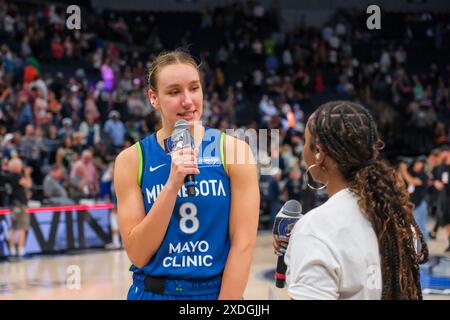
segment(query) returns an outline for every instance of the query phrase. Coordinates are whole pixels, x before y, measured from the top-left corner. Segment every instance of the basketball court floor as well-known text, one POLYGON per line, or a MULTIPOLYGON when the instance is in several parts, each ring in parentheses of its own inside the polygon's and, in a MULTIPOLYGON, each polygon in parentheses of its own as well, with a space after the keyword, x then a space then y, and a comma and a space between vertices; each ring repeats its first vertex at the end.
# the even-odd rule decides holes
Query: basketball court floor
MULTIPOLYGON (((127 291, 131 283, 131 274, 128 270, 130 263, 124 250, 118 250, 110 251, 99 249, 60 255, 37 255, 20 261, 5 261, 0 263, 0 299, 42 299, 46 300, 73 299, 89 300, 94 299, 115 299, 122 300, 126 298, 127 291)), ((254 255, 250 277, 244 296, 245 300, 267 300, 269 296, 273 299, 289 299, 286 290, 275 288, 273 278, 277 257, 273 254, 271 233, 267 231, 260 231, 254 255)), ((425 299, 450 299, 450 255, 442 254, 447 245, 444 230, 439 230, 437 241, 430 241, 430 251, 433 256, 430 265, 433 269, 431 275, 425 275, 428 289, 424 287, 425 299)))

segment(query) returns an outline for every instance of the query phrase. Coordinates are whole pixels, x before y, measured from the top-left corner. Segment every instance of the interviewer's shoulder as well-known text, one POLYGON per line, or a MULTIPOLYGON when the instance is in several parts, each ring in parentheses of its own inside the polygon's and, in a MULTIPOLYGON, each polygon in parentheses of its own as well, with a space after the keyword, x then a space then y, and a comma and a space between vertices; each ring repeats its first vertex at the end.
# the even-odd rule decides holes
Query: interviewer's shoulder
POLYGON ((320 233, 325 229, 329 231, 333 228, 332 218, 332 214, 325 202, 325 204, 310 210, 304 215, 296 225, 292 233, 312 234, 317 235, 317 233, 320 233))

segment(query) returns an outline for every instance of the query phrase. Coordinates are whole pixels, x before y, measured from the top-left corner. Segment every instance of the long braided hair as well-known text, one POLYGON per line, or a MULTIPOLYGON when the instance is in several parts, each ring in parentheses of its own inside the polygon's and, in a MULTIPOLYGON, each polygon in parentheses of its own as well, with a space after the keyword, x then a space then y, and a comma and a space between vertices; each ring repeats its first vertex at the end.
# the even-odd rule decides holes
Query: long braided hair
POLYGON ((368 110, 358 104, 347 101, 333 101, 320 106, 314 114, 308 125, 311 135, 310 149, 314 151, 318 143, 324 152, 335 161, 339 170, 348 183, 348 189, 358 196, 358 203, 362 211, 371 222, 378 239, 381 261, 382 285, 382 299, 422 299, 419 264, 428 260, 428 250, 422 234, 413 217, 412 213, 414 206, 404 183, 399 177, 395 169, 384 160, 378 159, 379 151, 383 148, 384 144, 380 138, 374 121, 368 110), (417 252, 415 244, 417 238, 421 241, 417 252))

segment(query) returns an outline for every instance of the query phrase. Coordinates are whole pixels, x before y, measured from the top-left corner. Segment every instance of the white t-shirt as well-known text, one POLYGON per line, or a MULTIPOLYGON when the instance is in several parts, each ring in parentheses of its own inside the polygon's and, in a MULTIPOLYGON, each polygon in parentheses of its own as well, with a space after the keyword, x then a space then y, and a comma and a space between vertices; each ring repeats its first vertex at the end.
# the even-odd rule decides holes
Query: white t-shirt
POLYGON ((286 278, 289 296, 293 299, 380 299, 382 285, 380 259, 377 238, 370 222, 365 218, 358 205, 356 196, 346 188, 335 194, 324 204, 308 212, 293 228, 285 257, 285 262, 287 266, 286 278))

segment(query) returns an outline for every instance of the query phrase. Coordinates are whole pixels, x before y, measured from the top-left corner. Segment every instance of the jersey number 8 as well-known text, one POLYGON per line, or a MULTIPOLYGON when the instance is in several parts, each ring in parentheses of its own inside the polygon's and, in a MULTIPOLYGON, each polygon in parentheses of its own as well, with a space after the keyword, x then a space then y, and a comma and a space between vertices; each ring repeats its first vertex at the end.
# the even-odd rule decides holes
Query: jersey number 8
POLYGON ((180 221, 180 227, 181 231, 187 234, 191 234, 196 232, 198 230, 199 226, 199 221, 197 217, 196 218, 197 212, 197 207, 192 203, 188 202, 181 205, 179 210, 181 218, 180 221), (192 222, 188 224, 188 221, 192 222))

